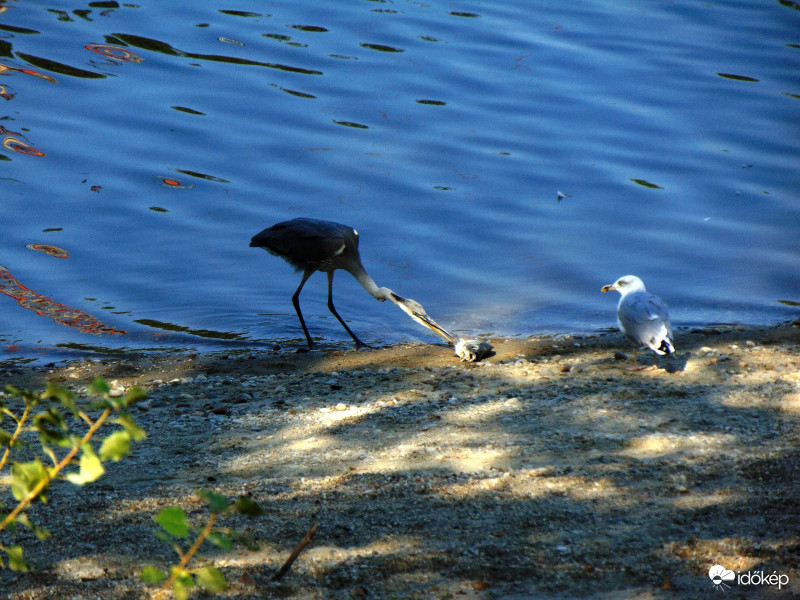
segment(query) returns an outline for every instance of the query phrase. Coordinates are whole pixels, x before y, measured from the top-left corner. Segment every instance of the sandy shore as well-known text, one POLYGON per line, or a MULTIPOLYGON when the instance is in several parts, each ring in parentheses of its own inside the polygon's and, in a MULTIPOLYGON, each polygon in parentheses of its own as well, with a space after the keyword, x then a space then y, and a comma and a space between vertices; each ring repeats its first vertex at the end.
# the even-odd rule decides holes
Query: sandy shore
POLYGON ((50 380, 80 391, 94 376, 103 376, 121 390, 137 384, 150 393, 132 412, 149 437, 96 483, 83 489, 59 481, 52 487, 49 503, 31 510, 31 519, 53 531, 53 538, 40 543, 26 530, 17 533, 35 572, 0 571, 0 598, 128 599, 148 597, 138 575, 142 566, 174 564, 172 550, 154 538, 153 514, 176 503, 200 520, 203 512, 194 492, 207 488, 231 497, 250 494, 268 513, 252 522, 231 518, 226 524, 248 534, 259 550, 206 548, 198 565, 213 563, 222 570, 231 586, 222 598, 487 598, 716 598, 708 570, 717 563, 739 574, 787 575, 784 587, 733 580, 727 593, 736 598, 788 598, 800 594, 800 329, 790 324, 761 328, 721 328, 678 332, 678 355, 660 363, 667 369, 631 371, 632 362, 614 354, 631 350, 619 334, 523 340, 493 340, 497 355, 477 364, 460 363, 446 346, 418 345, 363 351, 322 350, 304 354, 289 350, 229 355, 147 356, 135 360, 79 362, 57 367, 1 370, 2 382, 37 390, 50 380), (296 544, 315 522, 320 530, 281 582, 270 581, 296 544))

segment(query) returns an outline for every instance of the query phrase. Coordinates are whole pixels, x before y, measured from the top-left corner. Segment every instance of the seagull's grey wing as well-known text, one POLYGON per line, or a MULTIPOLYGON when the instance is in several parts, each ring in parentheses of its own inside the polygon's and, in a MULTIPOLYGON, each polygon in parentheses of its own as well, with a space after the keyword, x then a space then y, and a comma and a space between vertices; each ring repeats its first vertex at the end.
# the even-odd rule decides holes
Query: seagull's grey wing
POLYGON ((621 327, 628 337, 637 344, 647 346, 657 353, 664 353, 661 342, 668 341, 669 353, 673 350, 671 325, 666 304, 658 296, 645 292, 638 292, 626 295, 620 303, 617 316, 621 327))

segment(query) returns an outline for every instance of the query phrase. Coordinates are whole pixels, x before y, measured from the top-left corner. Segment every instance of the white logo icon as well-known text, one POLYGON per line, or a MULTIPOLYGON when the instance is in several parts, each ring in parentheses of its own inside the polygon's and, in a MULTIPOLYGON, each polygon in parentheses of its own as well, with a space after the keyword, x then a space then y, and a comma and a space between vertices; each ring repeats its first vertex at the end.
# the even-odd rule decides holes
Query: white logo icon
POLYGON ((733 571, 727 569, 721 565, 713 565, 709 571, 709 577, 711 580, 714 587, 721 591, 731 587, 724 582, 735 580, 735 575, 733 571))

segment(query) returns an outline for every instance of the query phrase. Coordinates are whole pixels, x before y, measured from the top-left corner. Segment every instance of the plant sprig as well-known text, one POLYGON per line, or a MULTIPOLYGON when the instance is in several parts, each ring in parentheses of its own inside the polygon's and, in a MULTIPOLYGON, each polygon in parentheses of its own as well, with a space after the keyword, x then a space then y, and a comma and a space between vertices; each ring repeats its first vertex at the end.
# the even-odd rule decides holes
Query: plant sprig
POLYGON ((229 530, 214 527, 222 516, 235 512, 250 517, 254 517, 263 514, 262 509, 249 498, 242 496, 231 506, 224 496, 209 491, 201 491, 197 494, 208 506, 210 514, 205 524, 201 527, 196 527, 191 524, 184 510, 176 506, 167 507, 155 515, 154 519, 161 529, 155 532, 156 537, 168 544, 177 552, 179 563, 171 567, 169 573, 154 566, 147 566, 142 571, 141 576, 144 582, 153 585, 161 585, 154 597, 165 597, 171 591, 175 600, 186 600, 189 595, 189 590, 196 586, 213 593, 221 592, 226 589, 227 583, 222 573, 212 565, 191 569, 188 564, 197 554, 202 544, 206 541, 225 550, 231 550, 234 541, 248 542, 229 530), (194 538, 189 545, 193 533, 194 538))
MULTIPOLYGON (((0 533, 22 525, 32 530, 39 539, 45 539, 50 533, 31 522, 24 511, 35 501, 46 502, 49 485, 55 479, 62 479, 81 486, 96 481, 104 474, 103 460, 119 461, 129 453, 131 441, 142 441, 147 435, 125 411, 147 395, 143 389, 133 387, 121 398, 112 398, 108 384, 101 378, 96 378, 86 391, 100 398, 85 409, 78 407, 74 393, 63 387, 48 383, 44 392, 38 394, 6 385, 6 395, 21 399, 24 406, 19 414, 10 408, 4 398, 0 400, 0 425, 6 416, 14 422, 14 431, 10 433, 0 428, 0 447, 5 447, 0 462, 0 474, 9 465, 8 481, 17 504, 9 513, 0 515, 0 533), (21 437, 27 432, 35 432, 38 436, 42 452, 52 464, 46 464, 38 456, 27 462, 14 462, 11 454, 27 443, 21 437), (98 453, 90 442, 100 429, 109 422, 121 426, 102 441, 98 453), (63 414, 68 412, 77 420, 83 421, 89 427, 82 435, 73 433, 63 414), (100 410, 100 415, 93 419, 87 411, 100 410), (69 450, 59 458, 58 448, 69 450), (77 471, 66 468, 77 463, 77 471)), ((0 544, 0 550, 5 554, 10 569, 26 571, 31 567, 24 561, 22 547, 0 544)), ((6 564, 0 554, 0 569, 6 564)))

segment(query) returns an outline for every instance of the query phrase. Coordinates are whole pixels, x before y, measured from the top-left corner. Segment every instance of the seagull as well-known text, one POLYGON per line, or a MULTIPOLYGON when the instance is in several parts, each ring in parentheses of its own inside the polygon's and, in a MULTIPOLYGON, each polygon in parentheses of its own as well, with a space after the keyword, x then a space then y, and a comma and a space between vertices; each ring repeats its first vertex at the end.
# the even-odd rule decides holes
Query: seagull
POLYGON ((412 299, 400 296, 388 288, 378 286, 362 265, 358 249, 359 236, 356 230, 346 225, 329 221, 305 218, 298 218, 278 223, 256 234, 250 242, 250 247, 260 247, 274 255, 281 257, 298 271, 302 271, 302 280, 291 299, 307 340, 309 349, 314 346, 305 323, 299 304, 299 295, 309 277, 316 271, 326 272, 328 280, 328 308, 355 342, 357 348, 368 347, 353 332, 340 316, 334 306, 332 296, 333 275, 335 270, 340 269, 347 271, 376 299, 382 302, 388 300, 395 304, 417 322, 433 331, 451 343, 455 343, 455 338, 431 318, 420 304, 412 299))
POLYGON ((671 325, 667 306, 661 298, 647 291, 643 282, 640 278, 632 275, 628 275, 618 279, 615 283, 603 286, 601 291, 606 292, 614 290, 618 291, 621 295, 617 311, 618 324, 621 331, 635 344, 634 351, 634 362, 636 362, 638 347, 645 346, 654 351, 655 367, 658 367, 658 355, 672 354, 675 350, 671 325))

